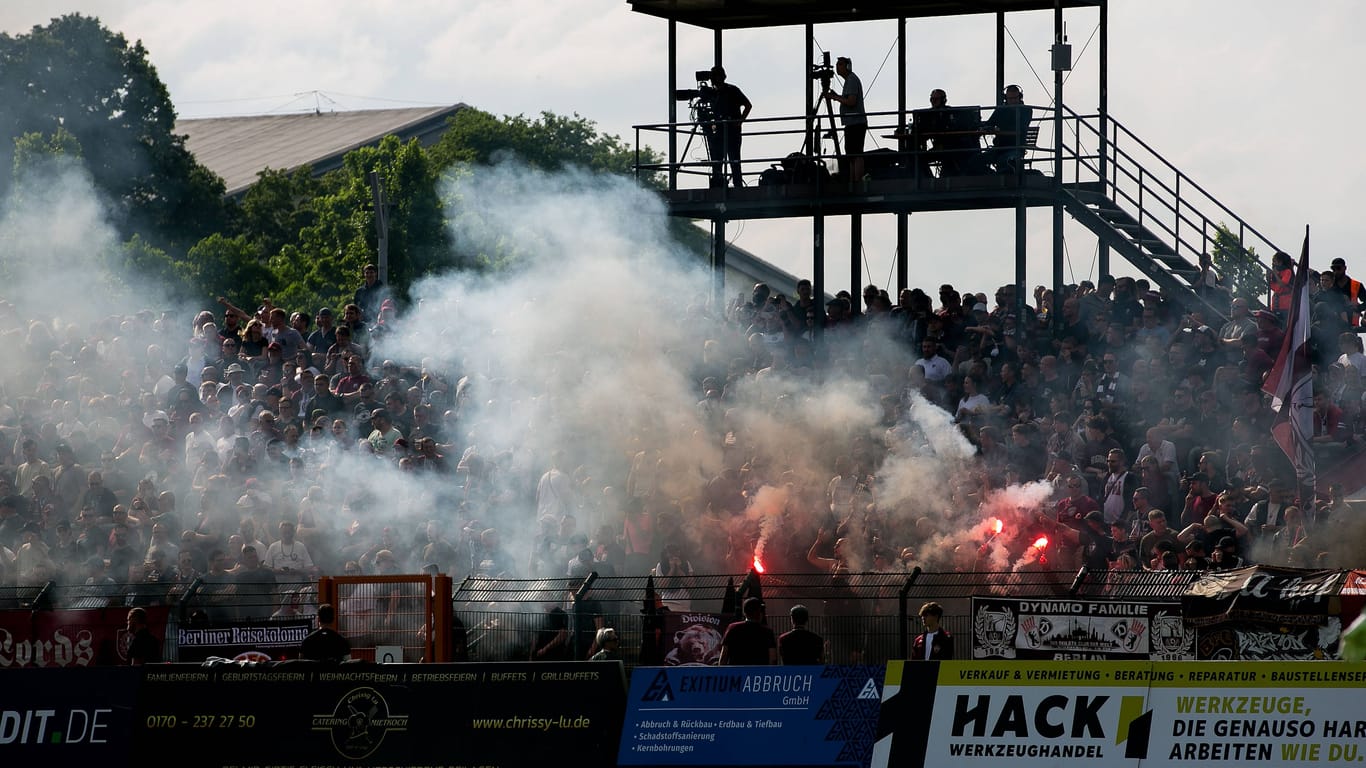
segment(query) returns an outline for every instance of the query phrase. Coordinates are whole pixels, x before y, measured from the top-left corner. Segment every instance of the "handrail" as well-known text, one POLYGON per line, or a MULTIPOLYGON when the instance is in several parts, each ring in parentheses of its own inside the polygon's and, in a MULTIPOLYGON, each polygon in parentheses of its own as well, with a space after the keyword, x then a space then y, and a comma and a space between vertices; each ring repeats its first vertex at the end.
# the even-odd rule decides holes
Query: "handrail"
MULTIPOLYGON (((1112 214, 1107 222, 1123 232, 1153 266, 1139 265, 1146 271, 1157 268, 1191 290, 1197 288, 1201 255, 1214 254, 1220 227, 1227 228, 1248 261, 1266 268, 1271 255, 1281 248, 1111 115, 1081 114, 1063 105, 1063 141, 1056 141, 1049 133, 1058 130, 1053 107, 1032 105, 1033 117, 1029 128, 1042 134, 1034 145, 1025 147, 1028 155, 1020 166, 1051 177, 1056 160, 1063 169, 1059 186, 1096 189, 1113 206, 1134 219, 1141 229, 1115 224, 1112 214)), ((785 136, 790 140, 786 150, 808 150, 832 129, 844 130, 821 121, 813 132, 805 115, 754 118, 744 121, 742 169, 747 183, 760 175, 755 170, 781 165, 787 154, 774 152, 785 136)), ((678 179, 692 179, 688 184, 698 186, 697 178, 712 174, 715 165, 705 157, 706 139, 698 125, 690 121, 636 126, 637 143, 657 132, 691 135, 692 146, 673 161, 637 165, 638 173, 669 172, 670 191, 677 190, 678 179)), ((917 180, 931 175, 928 163, 981 152, 986 148, 918 150, 886 134, 901 130, 911 112, 869 112, 868 137, 890 139, 902 178, 917 180)), ((814 181, 817 195, 842 193, 839 185, 859 181, 822 175, 814 181)), ((831 161, 842 161, 847 156, 818 151, 805 153, 832 170, 831 161)), ((1266 297, 1259 284, 1254 292, 1249 273, 1244 273, 1240 284, 1249 298, 1266 297)), ((1221 316, 1227 307, 1215 307, 1206 296, 1202 300, 1221 316)), ((873 168, 872 153, 865 152, 866 165, 873 168)), ((1098 201, 1088 198, 1082 201, 1091 206, 1098 201)))
POLYGON ((1266 243, 1271 244, 1270 239, 1254 228, 1249 225, 1240 217, 1185 173, 1181 171, 1120 122, 1112 116, 1107 116, 1110 124, 1124 131, 1125 135, 1137 143, 1177 174, 1178 178, 1184 180, 1205 196, 1225 213, 1266 243))
MULTIPOLYGON (((1143 226, 1161 231, 1172 238, 1173 251, 1197 265, 1200 253, 1206 252, 1217 237, 1210 225, 1222 225, 1237 237, 1239 247, 1264 268, 1268 266, 1257 249, 1279 251, 1279 247, 1230 208, 1112 116, 1107 116, 1110 134, 1106 139, 1107 159, 1110 168, 1106 182, 1106 195, 1116 202, 1125 201, 1138 208, 1138 219, 1143 226), (1181 234, 1182 222, 1199 232, 1199 246, 1181 234), (1130 142, 1151 157, 1147 163, 1120 145, 1124 142, 1130 142), (1147 215, 1154 212, 1165 211, 1171 220, 1150 220, 1147 215), (1151 169, 1150 164, 1172 175, 1170 182, 1151 169), (1221 222, 1205 212, 1211 206, 1224 217, 1221 222), (1124 179, 1134 183, 1136 191, 1125 190, 1124 179), (1183 253, 1182 245, 1190 252, 1183 253)), ((1083 133, 1099 138, 1098 114, 1081 115, 1064 106, 1080 143, 1083 133)), ((1082 162, 1091 173, 1098 175, 1098 168, 1082 162)))

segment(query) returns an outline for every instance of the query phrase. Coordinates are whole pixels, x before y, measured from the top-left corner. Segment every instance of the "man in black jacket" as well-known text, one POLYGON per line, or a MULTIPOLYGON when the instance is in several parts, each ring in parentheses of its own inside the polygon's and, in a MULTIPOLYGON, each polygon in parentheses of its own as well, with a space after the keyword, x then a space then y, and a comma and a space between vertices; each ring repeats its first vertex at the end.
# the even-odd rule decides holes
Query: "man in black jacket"
POLYGON ((331 604, 326 603, 319 605, 317 615, 318 627, 304 639, 300 647, 300 658, 308 660, 337 663, 350 659, 350 645, 348 640, 331 628, 335 621, 335 610, 331 604))
POLYGON ((823 663, 824 653, 824 641, 822 637, 806 628, 809 617, 809 610, 803 605, 795 605, 790 610, 793 629, 778 638, 778 651, 783 665, 818 665, 823 663))

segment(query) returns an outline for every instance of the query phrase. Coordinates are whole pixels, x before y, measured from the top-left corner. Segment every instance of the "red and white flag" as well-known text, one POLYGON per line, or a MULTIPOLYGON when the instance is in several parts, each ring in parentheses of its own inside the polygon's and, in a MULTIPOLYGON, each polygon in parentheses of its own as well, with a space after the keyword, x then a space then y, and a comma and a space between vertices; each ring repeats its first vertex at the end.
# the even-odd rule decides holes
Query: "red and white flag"
POLYGON ((1292 302, 1282 347, 1273 367, 1263 383, 1263 390, 1272 397, 1272 407, 1276 414, 1271 430, 1274 439, 1292 463, 1297 476, 1301 506, 1312 508, 1315 486, 1315 458, 1312 445, 1313 425, 1313 371, 1308 355, 1311 329, 1309 286, 1309 230, 1307 225, 1303 246, 1292 289, 1292 302))

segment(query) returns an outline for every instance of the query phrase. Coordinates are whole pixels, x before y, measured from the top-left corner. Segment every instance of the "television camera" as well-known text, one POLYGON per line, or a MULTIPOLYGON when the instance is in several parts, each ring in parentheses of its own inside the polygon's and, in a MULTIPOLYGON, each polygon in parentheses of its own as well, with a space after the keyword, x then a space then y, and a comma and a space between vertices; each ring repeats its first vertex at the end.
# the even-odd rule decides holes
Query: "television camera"
POLYGON ((714 113, 713 103, 716 92, 716 88, 710 84, 712 75, 710 70, 696 70, 695 77, 698 86, 693 89, 676 89, 673 94, 676 101, 688 101, 697 122, 704 122, 712 119, 714 113))
POLYGON ((830 51, 824 51, 822 54, 822 61, 816 64, 812 64, 810 76, 812 80, 819 80, 822 85, 822 92, 830 90, 832 81, 835 74, 835 70, 831 63, 830 51))

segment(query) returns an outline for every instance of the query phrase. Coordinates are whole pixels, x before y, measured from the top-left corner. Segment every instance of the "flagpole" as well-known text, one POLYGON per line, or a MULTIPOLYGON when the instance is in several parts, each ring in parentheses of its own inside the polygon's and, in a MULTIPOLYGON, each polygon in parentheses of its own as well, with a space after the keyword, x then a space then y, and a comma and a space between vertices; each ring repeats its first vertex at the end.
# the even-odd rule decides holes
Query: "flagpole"
POLYGON ((1295 470, 1297 493, 1302 511, 1312 517, 1316 490, 1316 468, 1312 441, 1313 429, 1313 372, 1309 354, 1311 326, 1309 290, 1309 226, 1306 225, 1302 249, 1292 288, 1292 303, 1280 352, 1263 385, 1263 391, 1272 396, 1272 407, 1276 414, 1271 429, 1273 439, 1290 460, 1295 470))

